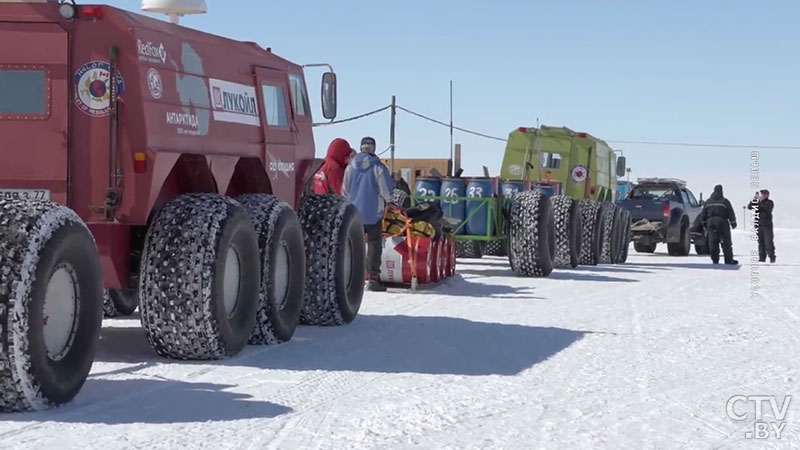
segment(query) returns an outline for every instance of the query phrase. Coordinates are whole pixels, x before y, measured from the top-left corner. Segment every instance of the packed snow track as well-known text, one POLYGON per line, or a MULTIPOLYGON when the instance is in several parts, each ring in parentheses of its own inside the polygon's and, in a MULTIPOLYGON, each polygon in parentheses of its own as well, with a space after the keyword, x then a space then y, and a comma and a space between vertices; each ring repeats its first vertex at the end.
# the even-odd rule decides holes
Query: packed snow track
MULTIPOLYGON (((741 267, 712 266, 708 257, 669 257, 663 245, 652 256, 630 252, 627 264, 557 269, 547 278, 514 278, 506 260, 495 257, 459 261, 458 275, 441 286, 415 294, 397 290, 383 294, 366 293, 359 317, 345 327, 300 327, 291 341, 277 346, 250 347, 233 359, 209 362, 177 362, 155 356, 136 317, 106 320, 91 376, 73 403, 45 412, 0 415, 0 449, 272 449, 379 449, 390 448, 461 449, 541 448, 546 449, 633 449, 800 448, 800 400, 790 403, 781 439, 747 440, 744 435, 753 429, 753 410, 741 402, 736 412, 749 415, 746 421, 731 420, 726 409, 731 396, 775 395, 779 404, 786 395, 797 397, 800 363, 800 305, 796 291, 800 281, 800 230, 776 229, 777 265, 760 265, 754 280, 749 255, 757 246, 744 231, 735 231, 734 249, 741 267)), ((767 406, 764 421, 776 421, 767 406)))

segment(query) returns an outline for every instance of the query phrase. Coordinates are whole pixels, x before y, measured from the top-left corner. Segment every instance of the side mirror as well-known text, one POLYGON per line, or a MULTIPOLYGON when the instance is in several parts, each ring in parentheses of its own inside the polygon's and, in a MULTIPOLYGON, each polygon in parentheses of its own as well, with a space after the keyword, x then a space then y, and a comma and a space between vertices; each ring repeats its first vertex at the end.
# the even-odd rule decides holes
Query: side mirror
POLYGON ((622 177, 625 176, 626 172, 626 159, 624 156, 620 156, 617 160, 617 164, 616 171, 618 177, 622 177))
POLYGON ((322 81, 322 93, 321 98, 323 115, 325 119, 333 120, 337 114, 337 83, 336 74, 332 72, 327 72, 323 74, 322 81))

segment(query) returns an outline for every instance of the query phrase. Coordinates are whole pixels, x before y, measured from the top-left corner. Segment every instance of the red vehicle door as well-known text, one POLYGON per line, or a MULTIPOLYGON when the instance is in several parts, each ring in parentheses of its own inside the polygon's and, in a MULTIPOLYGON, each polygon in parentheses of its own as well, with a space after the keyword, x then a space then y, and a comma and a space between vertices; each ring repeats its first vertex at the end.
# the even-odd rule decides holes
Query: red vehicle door
POLYGON ((0 22, 0 83, 0 197, 50 199, 63 203, 67 203, 68 147, 68 83, 70 79, 67 63, 68 41, 66 32, 57 24, 39 23, 0 22))
POLYGON ((257 89, 262 112, 261 117, 264 134, 264 163, 270 178, 273 193, 294 206, 297 205, 298 190, 296 180, 296 160, 295 149, 297 128, 290 109, 291 101, 288 86, 288 78, 286 72, 276 69, 256 67, 257 89))

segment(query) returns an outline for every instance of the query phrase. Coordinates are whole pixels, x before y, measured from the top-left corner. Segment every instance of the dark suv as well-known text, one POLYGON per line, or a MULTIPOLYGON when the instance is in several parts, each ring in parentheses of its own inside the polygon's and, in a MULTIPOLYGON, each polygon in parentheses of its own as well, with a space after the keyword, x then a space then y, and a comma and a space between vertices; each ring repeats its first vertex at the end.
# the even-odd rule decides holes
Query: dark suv
MULTIPOLYGON (((693 238, 690 232, 691 227, 702 210, 702 204, 696 200, 693 194, 686 186, 686 182, 678 179, 666 178, 637 179, 637 184, 631 189, 626 198, 619 203, 620 207, 629 210, 632 216, 632 238, 635 250, 640 253, 654 253, 658 243, 667 243, 669 254, 675 256, 685 256, 689 254, 693 238)), ((696 248, 698 254, 705 254, 704 242, 697 241, 696 248)))

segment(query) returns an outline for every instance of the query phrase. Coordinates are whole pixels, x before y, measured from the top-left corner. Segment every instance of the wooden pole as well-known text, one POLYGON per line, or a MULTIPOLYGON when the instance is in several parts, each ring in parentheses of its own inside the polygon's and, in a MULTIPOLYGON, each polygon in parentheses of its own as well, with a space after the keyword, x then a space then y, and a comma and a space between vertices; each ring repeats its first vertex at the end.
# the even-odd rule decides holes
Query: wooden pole
MULTIPOLYGON (((451 79, 450 84, 450 156, 451 166, 453 166, 454 155, 453 140, 453 83, 451 79)), ((451 173, 448 174, 448 176, 453 176, 455 168, 452 168, 451 173)))
POLYGON ((461 144, 455 144, 454 149, 454 159, 451 159, 451 163, 453 167, 453 171, 452 175, 458 172, 459 169, 461 169, 461 144))

